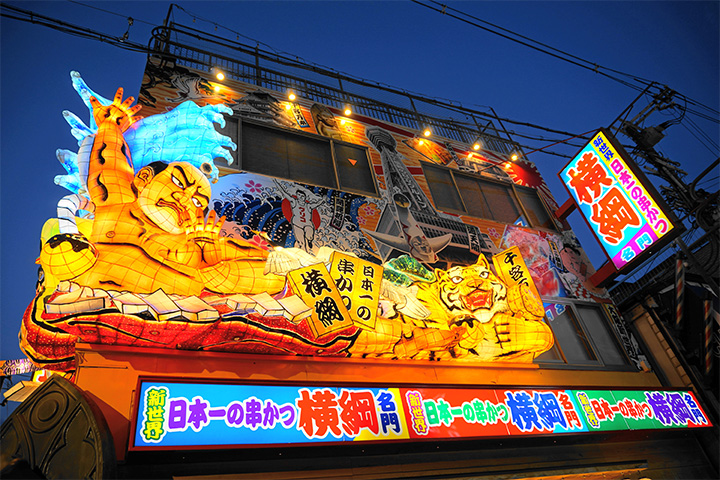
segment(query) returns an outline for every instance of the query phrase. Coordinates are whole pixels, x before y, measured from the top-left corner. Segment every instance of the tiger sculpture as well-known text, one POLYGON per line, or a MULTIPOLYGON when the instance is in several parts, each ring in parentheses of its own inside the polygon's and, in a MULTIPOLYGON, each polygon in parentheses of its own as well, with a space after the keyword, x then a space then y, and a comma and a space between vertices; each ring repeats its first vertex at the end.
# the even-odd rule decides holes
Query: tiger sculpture
POLYGON ((491 270, 485 257, 480 255, 476 263, 469 266, 455 266, 446 271, 435 269, 433 282, 418 282, 410 289, 425 310, 423 318, 402 313, 401 307, 393 317, 379 319, 375 332, 363 331, 350 350, 351 354, 370 356, 438 360, 452 358, 486 362, 509 361, 531 362, 537 355, 550 349, 554 342, 552 331, 543 320, 544 311, 542 300, 525 284, 507 287, 491 270))

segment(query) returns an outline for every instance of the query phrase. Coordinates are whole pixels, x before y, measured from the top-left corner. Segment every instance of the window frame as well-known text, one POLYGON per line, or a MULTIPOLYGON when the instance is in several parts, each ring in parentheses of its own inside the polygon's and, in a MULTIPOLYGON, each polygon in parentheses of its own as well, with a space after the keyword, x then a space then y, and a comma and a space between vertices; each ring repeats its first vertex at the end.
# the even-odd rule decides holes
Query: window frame
MULTIPOLYGON (((477 182, 480 187, 482 187, 482 182, 498 185, 504 187, 510 187, 508 192, 516 209, 523 218, 529 223, 531 228, 555 232, 557 232, 557 226, 551 212, 536 190, 529 187, 522 187, 534 190, 541 204, 551 221, 553 228, 534 225, 530 218, 524 205, 521 201, 514 182, 509 179, 505 181, 497 178, 480 175, 472 172, 467 172, 458 170, 444 166, 421 160, 420 162, 434 205, 441 211, 510 225, 513 224, 492 218, 478 217, 469 211, 457 182, 456 176, 465 177, 477 182), (425 172, 427 168, 433 168, 446 171, 450 173, 450 178, 464 210, 458 210, 450 208, 444 208, 437 207, 437 203, 427 176, 425 172)), ((483 199, 490 210, 489 203, 485 196, 483 199)))
POLYGON ((243 124, 247 123, 257 127, 272 130, 281 134, 290 136, 294 135, 327 144, 332 162, 333 177, 336 186, 320 184, 316 182, 282 176, 271 176, 275 178, 280 178, 292 182, 310 185, 322 188, 346 192, 367 197, 379 199, 380 195, 377 179, 368 146, 364 145, 333 139, 305 131, 285 128, 265 122, 250 120, 238 115, 234 115, 230 118, 237 121, 237 150, 232 152, 235 161, 230 165, 224 167, 229 169, 267 176, 269 175, 243 169, 243 124), (373 192, 343 186, 338 171, 338 161, 335 145, 339 145, 362 151, 365 157, 372 181, 373 192))
POLYGON ((555 340, 553 348, 557 348, 561 360, 534 360, 534 363, 543 368, 579 370, 596 370, 626 372, 632 372, 636 371, 615 330, 610 323, 612 321, 605 312, 601 304, 595 302, 561 297, 542 297, 543 304, 548 303, 561 304, 570 309, 584 338, 596 359, 583 363, 569 363, 563 351, 562 346, 558 341, 551 324, 545 315, 541 321, 550 327, 555 340), (620 365, 605 364, 600 353, 600 350, 590 334, 583 318, 578 310, 577 305, 584 307, 593 308, 597 310, 609 334, 622 358, 625 363, 620 365))
POLYGON ((533 228, 538 229, 556 232, 560 232, 561 228, 558 228, 558 222, 553 213, 548 206, 546 202, 540 194, 538 190, 528 186, 518 185, 513 182, 512 187, 519 202, 522 207, 525 218, 530 222, 530 217, 527 213, 524 203, 520 199, 520 194, 517 192, 523 189, 529 190, 533 192, 539 201, 541 206, 544 210, 550 221, 552 228, 540 226, 533 226, 533 228))

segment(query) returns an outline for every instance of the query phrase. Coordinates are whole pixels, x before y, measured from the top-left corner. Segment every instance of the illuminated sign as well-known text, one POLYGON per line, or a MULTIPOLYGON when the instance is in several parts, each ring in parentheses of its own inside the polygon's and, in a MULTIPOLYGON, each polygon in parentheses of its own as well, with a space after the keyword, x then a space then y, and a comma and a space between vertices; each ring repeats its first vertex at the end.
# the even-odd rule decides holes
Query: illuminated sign
POLYGON ((195 448, 336 442, 460 438, 471 438, 652 429, 708 427, 712 425, 691 391, 524 389, 513 388, 505 389, 288 386, 191 383, 147 379, 141 381, 130 448, 137 450, 168 448, 195 448))
POLYGON ((499 276, 508 286, 525 285, 529 288, 535 298, 540 299, 540 296, 538 292, 529 270, 522 257, 519 247, 514 246, 492 257, 493 263, 499 276))
POLYGON ((678 222, 647 179, 636 167, 625 151, 607 131, 601 129, 560 172, 559 176, 614 265, 619 270, 649 254, 651 247, 666 243, 676 236, 678 222))

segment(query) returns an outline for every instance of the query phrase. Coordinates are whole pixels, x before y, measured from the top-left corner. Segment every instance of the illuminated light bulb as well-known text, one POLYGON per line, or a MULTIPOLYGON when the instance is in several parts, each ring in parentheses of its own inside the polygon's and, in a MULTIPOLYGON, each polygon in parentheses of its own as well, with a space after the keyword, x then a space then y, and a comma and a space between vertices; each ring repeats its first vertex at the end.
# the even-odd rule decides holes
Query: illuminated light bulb
POLYGON ((225 79, 225 76, 223 72, 219 71, 216 74, 216 78, 221 81, 225 79))
POLYGON ((346 107, 344 111, 344 113, 346 116, 350 116, 352 113, 352 109, 351 111, 350 107, 346 107))
POLYGON ((289 91, 288 97, 290 101, 294 101, 296 99, 296 95, 291 91, 290 93, 289 91))
POLYGON ((518 159, 518 155, 517 154, 513 154, 511 157, 512 162, 513 161, 516 161, 518 159))
POLYGON ((479 150, 480 148, 480 144, 476 142, 477 143, 473 144, 473 149, 475 150, 479 150))
POLYGON ((431 135, 431 130, 428 128, 424 130, 423 134, 427 137, 431 135))

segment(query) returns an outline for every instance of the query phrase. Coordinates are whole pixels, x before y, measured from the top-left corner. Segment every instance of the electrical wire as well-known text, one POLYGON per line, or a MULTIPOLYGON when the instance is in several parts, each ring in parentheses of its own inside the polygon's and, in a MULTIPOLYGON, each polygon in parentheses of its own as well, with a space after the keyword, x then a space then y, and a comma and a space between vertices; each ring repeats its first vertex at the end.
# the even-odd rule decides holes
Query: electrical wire
MULTIPOLYGON (((412 2, 437 12, 499 36, 537 51, 574 65, 594 72, 607 77, 633 89, 641 91, 643 88, 606 73, 600 70, 612 70, 589 61, 583 59, 546 45, 506 29, 502 28, 461 11, 440 3, 433 0, 428 1, 442 7, 441 9, 423 3, 418 0, 411 0, 412 2), (510 35, 489 28, 482 25, 478 22, 484 23, 502 31, 510 33, 510 35), (463 15, 461 16, 446 12, 448 9, 463 15), (542 48, 533 44, 542 45, 542 48), (522 38, 523 40, 514 37, 522 38)), ((627 76, 639 83, 650 85, 651 81, 620 72, 622 75, 627 76)))
MULTIPOLYGON (((6 4, 0 4, 3 10, 1 16, 37 24, 79 37, 97 40, 130 51, 152 54, 153 50, 143 45, 118 37, 105 34, 89 28, 83 27, 49 17, 6 4), (12 10, 16 15, 6 14, 5 9, 12 10)), ((206 19, 173 3, 170 12, 174 20, 174 8, 179 9, 187 15, 222 28, 255 43, 266 47, 285 61, 299 62, 301 58, 278 50, 264 43, 243 35, 236 31, 206 19)), ((427 97, 376 82, 371 82, 405 95, 411 95, 417 99, 438 106, 463 113, 468 111, 461 103, 450 100, 427 97)), ((520 127, 525 127, 567 137, 587 139, 573 133, 541 126, 528 122, 524 122, 476 111, 475 114, 485 116, 506 123, 520 127)), ((511 135, 533 141, 551 141, 551 140, 512 130, 511 135)), ((306 62, 306 64, 316 66, 335 73, 339 73, 353 80, 367 83, 368 81, 317 64, 306 62)), ((125 18, 124 15, 104 9, 92 6, 73 0, 67 1, 125 18)), ((550 150, 544 150, 544 153, 565 158, 572 158, 568 155, 550 150)), ((556 142, 565 143, 572 147, 579 148, 583 146, 565 142, 556 142)), ((533 150, 533 146, 519 145, 523 148, 533 150)), ((706 141, 714 142, 705 135, 706 141)), ((472 124, 464 124, 472 128, 472 124)))
POLYGON ((88 4, 74 0, 66 0, 66 1, 85 7, 97 10, 109 14, 117 16, 123 18, 128 19, 126 18, 131 18, 135 21, 145 24, 151 27, 158 26, 154 23, 153 23, 139 19, 136 17, 132 17, 98 7, 94 5, 88 4))
POLYGON ((105 43, 130 51, 146 53, 153 52, 147 46, 118 37, 102 33, 89 28, 76 25, 33 12, 29 11, 4 3, 0 3, 0 16, 43 26, 71 35, 87 39, 93 39, 105 43), (13 12, 13 14, 6 12, 7 9, 13 12))
MULTIPOLYGON (((440 9, 417 0, 410 0, 414 3, 486 31, 545 54, 587 70, 592 71, 636 90, 643 90, 641 87, 604 72, 611 72, 631 79, 645 86, 649 85, 653 82, 641 77, 603 66, 525 36, 486 21, 467 13, 433 0, 425 0, 442 8, 440 9), (448 12, 448 10, 455 11, 457 15, 448 12)), ((706 119, 720 122, 717 117, 720 113, 716 110, 692 99, 685 95, 681 95, 687 102, 706 109, 715 114, 715 118, 706 115, 694 110, 689 110, 694 114, 706 119)))

